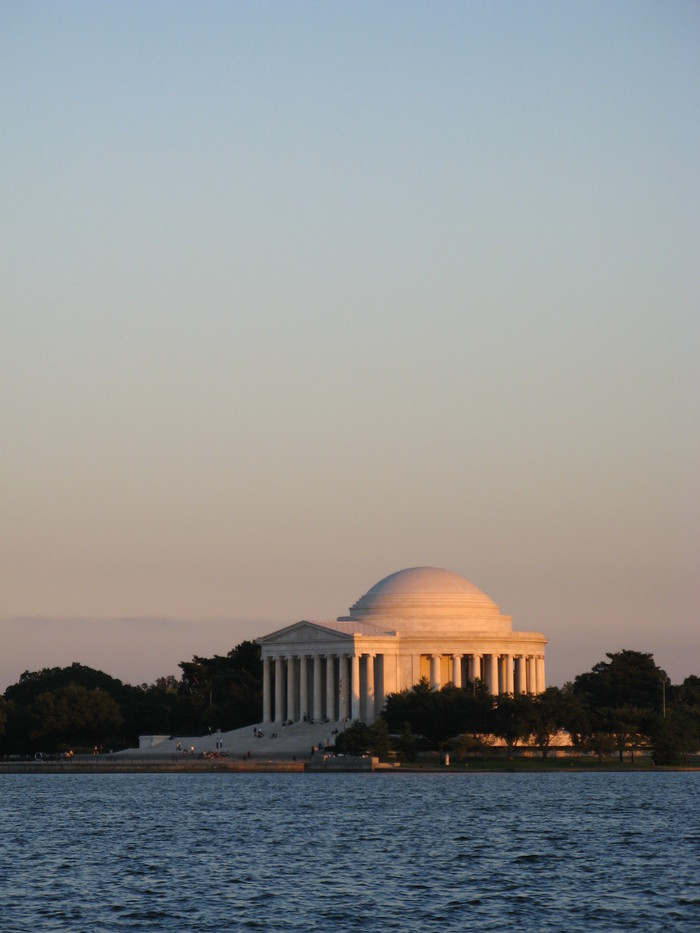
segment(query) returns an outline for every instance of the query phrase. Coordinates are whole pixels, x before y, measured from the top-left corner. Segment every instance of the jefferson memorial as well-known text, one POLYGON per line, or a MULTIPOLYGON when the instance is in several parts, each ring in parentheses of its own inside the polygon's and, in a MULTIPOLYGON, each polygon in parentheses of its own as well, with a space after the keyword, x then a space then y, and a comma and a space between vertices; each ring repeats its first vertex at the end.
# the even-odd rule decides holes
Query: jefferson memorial
POLYGON ((499 606, 464 577, 450 571, 429 567, 417 567, 398 571, 379 581, 350 608, 350 614, 333 621, 301 621, 259 638, 263 662, 263 723, 362 720, 371 724, 383 707, 386 695, 411 687, 426 677, 435 690, 451 681, 458 688, 475 679, 482 679, 491 693, 541 693, 545 687, 545 647, 548 641, 542 633, 512 631, 512 618, 501 614, 499 606))

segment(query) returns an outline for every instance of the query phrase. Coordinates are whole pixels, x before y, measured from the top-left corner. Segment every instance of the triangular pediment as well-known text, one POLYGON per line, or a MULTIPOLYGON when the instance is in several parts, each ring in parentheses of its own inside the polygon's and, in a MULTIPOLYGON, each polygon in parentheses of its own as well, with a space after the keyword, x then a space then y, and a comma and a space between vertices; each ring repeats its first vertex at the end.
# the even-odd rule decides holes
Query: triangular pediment
POLYGON ((347 642, 352 639, 352 634, 337 631, 318 623, 301 621, 271 633, 258 639, 259 643, 269 646, 279 643, 287 645, 292 644, 310 644, 334 642, 347 642))

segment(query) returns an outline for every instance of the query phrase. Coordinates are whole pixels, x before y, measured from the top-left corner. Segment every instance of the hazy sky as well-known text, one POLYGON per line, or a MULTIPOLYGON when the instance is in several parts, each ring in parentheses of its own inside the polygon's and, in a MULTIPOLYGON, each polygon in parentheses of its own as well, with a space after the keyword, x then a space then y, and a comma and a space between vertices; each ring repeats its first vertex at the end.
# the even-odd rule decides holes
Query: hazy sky
POLYGON ((384 575, 424 563, 459 571, 492 597, 520 628, 548 635, 547 680, 560 684, 621 647, 651 652, 676 682, 700 670, 700 495, 700 6, 695 2, 467 2, 37 3, 15 0, 0 7, 1 327, 0 691, 29 669, 81 661, 135 683, 175 671, 178 660, 217 651, 300 618, 335 618, 384 575))

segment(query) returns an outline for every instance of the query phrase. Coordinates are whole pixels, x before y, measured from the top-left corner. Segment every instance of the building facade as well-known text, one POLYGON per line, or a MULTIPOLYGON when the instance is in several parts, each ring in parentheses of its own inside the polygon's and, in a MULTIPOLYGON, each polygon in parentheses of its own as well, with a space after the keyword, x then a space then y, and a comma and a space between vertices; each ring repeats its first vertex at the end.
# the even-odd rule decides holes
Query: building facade
POLYGON ((371 724, 382 709, 386 695, 411 687, 425 677, 435 689, 450 682, 459 687, 480 678, 492 693, 541 693, 545 687, 545 647, 548 639, 541 633, 512 631, 512 618, 501 615, 498 605, 461 575, 437 568, 419 567, 402 570, 381 580, 353 605, 348 616, 332 621, 301 621, 260 638, 263 664, 263 721, 267 723, 304 720, 342 722, 359 719, 371 724))

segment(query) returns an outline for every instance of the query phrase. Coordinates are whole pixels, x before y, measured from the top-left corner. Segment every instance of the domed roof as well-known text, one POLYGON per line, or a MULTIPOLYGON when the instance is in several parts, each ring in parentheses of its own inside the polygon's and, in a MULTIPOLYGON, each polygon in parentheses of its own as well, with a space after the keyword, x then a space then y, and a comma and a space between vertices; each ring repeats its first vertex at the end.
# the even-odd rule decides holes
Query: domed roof
POLYGON ((455 572, 433 567, 413 567, 396 572, 384 578, 374 585, 362 598, 360 602, 375 601, 379 598, 405 596, 461 594, 472 598, 479 598, 492 605, 491 600, 471 582, 455 572))
MULTIPOLYGON (((458 620, 462 622, 500 618, 499 608, 490 598, 465 578, 454 572, 434 567, 413 567, 391 574, 378 582, 351 607, 349 619, 359 621, 369 621, 384 619, 412 621, 409 628, 422 627, 428 622, 436 623, 451 620, 451 628, 458 620)), ((406 624, 399 624, 396 629, 408 632, 406 624)))

